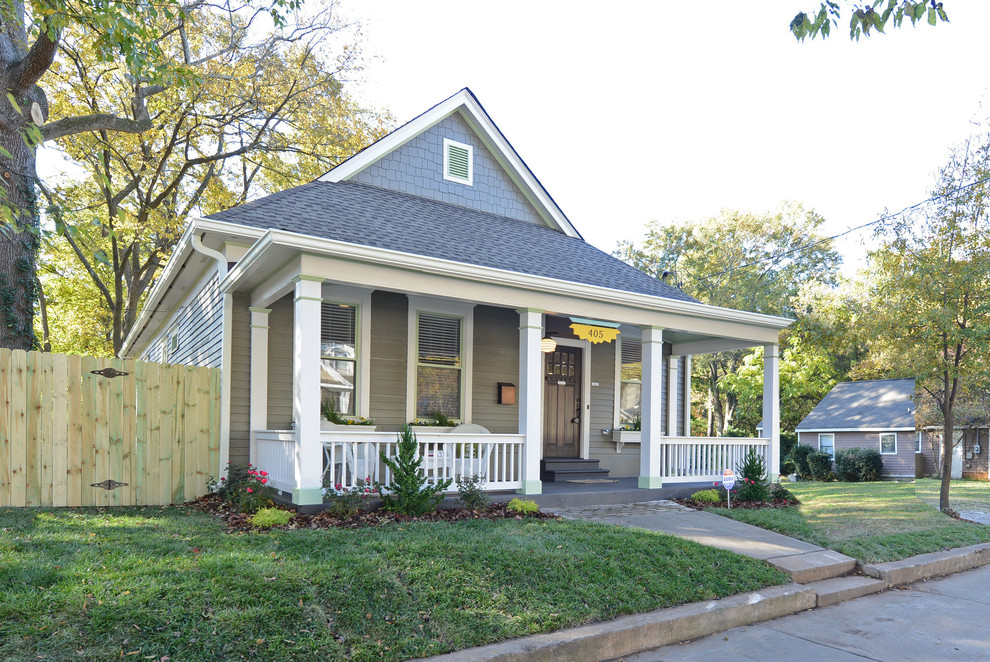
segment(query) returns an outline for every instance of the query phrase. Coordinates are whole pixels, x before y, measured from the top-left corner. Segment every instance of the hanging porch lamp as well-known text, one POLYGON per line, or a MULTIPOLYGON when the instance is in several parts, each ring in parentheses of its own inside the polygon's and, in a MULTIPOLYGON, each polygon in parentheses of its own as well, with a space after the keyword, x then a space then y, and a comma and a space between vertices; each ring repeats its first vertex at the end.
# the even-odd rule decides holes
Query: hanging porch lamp
POLYGON ((550 353, 555 351, 557 344, 556 340, 548 335, 547 335, 542 338, 540 346, 542 353, 550 353))

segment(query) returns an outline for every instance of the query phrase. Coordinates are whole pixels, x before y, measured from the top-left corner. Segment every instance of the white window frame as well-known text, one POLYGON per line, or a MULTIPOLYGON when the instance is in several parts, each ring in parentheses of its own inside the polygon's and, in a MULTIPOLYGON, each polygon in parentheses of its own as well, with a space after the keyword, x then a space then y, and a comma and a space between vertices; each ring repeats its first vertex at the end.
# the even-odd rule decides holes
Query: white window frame
POLYGON ((822 445, 822 437, 826 436, 831 437, 832 442, 830 455, 834 461, 835 455, 835 433, 818 433, 818 450, 823 452, 822 445))
POLYGON ((178 334, 179 336, 178 325, 173 325, 163 336, 161 347, 161 363, 170 363, 174 355, 178 353, 179 345, 178 334), (174 343, 175 347, 171 347, 174 343))
POLYGON ((420 313, 444 315, 461 318, 461 357, 462 355, 460 417, 454 420, 460 423, 470 422, 472 418, 473 384, 473 346, 474 304, 409 295, 408 300, 407 356, 406 420, 410 422, 416 420, 418 356, 418 322, 420 313))
POLYGON ((879 436, 879 446, 881 455, 897 455, 897 432, 890 432, 888 433, 881 433, 879 436), (891 452, 885 452, 883 449, 883 438, 893 435, 894 445, 894 450, 891 452))
POLYGON ((915 441, 915 453, 923 453, 923 431, 917 431, 915 441))
POLYGON ((443 138, 443 179, 462 184, 469 186, 473 186, 473 146, 446 138, 443 138), (449 146, 465 149, 468 154, 468 175, 466 179, 454 176, 449 173, 449 146))
MULTIPOLYGON (((614 389, 613 418, 613 428, 617 428, 624 424, 620 422, 621 406, 621 393, 623 380, 621 375, 622 357, 622 343, 627 340, 642 344, 642 338, 631 333, 627 335, 624 330, 617 338, 615 342, 615 366, 614 389)), ((642 370, 641 372, 640 384, 642 384, 642 370)), ((642 403, 641 405, 641 415, 642 413, 642 403)))
POLYGON ((345 415, 345 418, 370 418, 371 305, 371 291, 347 286, 339 286, 324 283, 321 294, 324 304, 341 304, 356 307, 355 318, 355 335, 356 373, 357 389, 354 415, 345 415))

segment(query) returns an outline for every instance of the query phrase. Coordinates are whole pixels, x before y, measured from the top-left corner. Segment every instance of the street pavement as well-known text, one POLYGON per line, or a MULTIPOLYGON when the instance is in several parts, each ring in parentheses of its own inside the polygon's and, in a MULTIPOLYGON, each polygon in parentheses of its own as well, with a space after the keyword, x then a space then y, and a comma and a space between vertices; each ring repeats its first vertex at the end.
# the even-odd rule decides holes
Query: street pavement
POLYGON ((625 662, 744 660, 767 662, 800 660, 804 662, 825 661, 848 662, 868 660, 887 661, 967 661, 990 660, 990 565, 898 589, 727 631, 684 644, 668 646, 621 658, 625 662))

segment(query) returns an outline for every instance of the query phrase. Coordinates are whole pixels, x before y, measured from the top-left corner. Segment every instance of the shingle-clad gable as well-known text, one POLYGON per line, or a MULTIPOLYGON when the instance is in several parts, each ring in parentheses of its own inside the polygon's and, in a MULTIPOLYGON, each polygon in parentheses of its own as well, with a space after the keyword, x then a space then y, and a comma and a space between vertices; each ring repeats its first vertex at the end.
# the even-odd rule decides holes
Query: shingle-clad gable
POLYGON ((334 240, 549 278, 684 301, 695 301, 692 297, 599 250, 579 238, 568 236, 554 229, 427 198, 360 183, 317 181, 213 214, 209 218, 265 229, 277 229, 334 240))
POLYGON ((795 428, 799 431, 834 430, 890 430, 915 428, 915 405, 913 399, 915 391, 915 380, 908 378, 846 382, 837 384, 825 397, 795 428))
POLYGON ((352 177, 350 181, 360 182, 470 208, 536 224, 545 225, 539 214, 473 130, 458 113, 454 113, 431 127, 408 142, 387 154, 352 177), (447 180, 443 176, 443 144, 445 138, 473 146, 473 183, 469 185, 447 180))

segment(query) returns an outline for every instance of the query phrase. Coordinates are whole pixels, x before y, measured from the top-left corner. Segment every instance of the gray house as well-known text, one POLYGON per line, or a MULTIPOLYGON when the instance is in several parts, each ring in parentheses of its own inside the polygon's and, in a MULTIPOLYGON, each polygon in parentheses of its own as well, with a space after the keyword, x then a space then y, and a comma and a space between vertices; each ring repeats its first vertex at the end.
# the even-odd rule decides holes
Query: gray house
POLYGON ((883 461, 883 476, 890 478, 915 478, 916 455, 923 457, 923 475, 935 472, 933 449, 926 433, 916 428, 915 415, 915 379, 885 379, 838 383, 825 397, 796 427, 798 442, 834 455, 836 450, 855 447, 878 449, 883 461))
POLYGON ((271 484, 301 505, 320 503, 323 482, 351 485, 389 479, 378 452, 391 453, 401 425, 447 417, 452 425, 417 428, 420 445, 429 477, 482 476, 488 488, 540 494, 543 482, 590 474, 635 477, 639 487, 712 480, 753 447, 778 466, 778 334, 791 320, 708 306, 587 244, 467 88, 374 143, 317 180, 204 218, 192 218, 124 345, 122 356, 220 367, 222 377, 221 462, 252 463, 269 472, 271 484), (765 435, 758 439, 704 439, 689 437, 689 380, 691 355, 754 346, 765 347, 765 435), (321 406, 334 411, 335 424, 321 418, 321 406))

